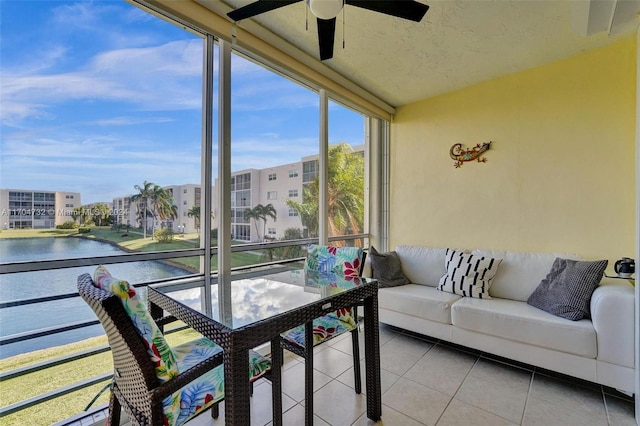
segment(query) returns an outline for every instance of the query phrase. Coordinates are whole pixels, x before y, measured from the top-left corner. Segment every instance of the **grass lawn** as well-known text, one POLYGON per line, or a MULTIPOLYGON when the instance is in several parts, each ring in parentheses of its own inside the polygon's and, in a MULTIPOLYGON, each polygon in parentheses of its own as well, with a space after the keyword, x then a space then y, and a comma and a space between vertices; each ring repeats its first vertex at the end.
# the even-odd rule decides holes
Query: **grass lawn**
POLYGON ((78 235, 78 231, 75 229, 9 229, 0 231, 0 239, 9 238, 24 238, 47 237, 66 237, 72 235, 78 235))
MULTIPOLYGON (((90 356, 73 362, 53 367, 16 378, 4 381, 0 387, 0 402, 5 406, 102 374, 113 371, 113 365, 110 351, 90 356)), ((82 412, 92 399, 109 381, 104 382, 28 408, 2 418, 1 424, 5 426, 35 424, 51 424, 82 412)), ((16 356, 0 361, 0 371, 8 371, 35 363, 108 344, 105 335, 62 346, 50 348, 16 356)), ((173 346, 196 338, 200 335, 191 329, 166 335, 168 343, 173 346)), ((109 394, 107 390, 92 406, 96 406, 108 402, 109 394)))

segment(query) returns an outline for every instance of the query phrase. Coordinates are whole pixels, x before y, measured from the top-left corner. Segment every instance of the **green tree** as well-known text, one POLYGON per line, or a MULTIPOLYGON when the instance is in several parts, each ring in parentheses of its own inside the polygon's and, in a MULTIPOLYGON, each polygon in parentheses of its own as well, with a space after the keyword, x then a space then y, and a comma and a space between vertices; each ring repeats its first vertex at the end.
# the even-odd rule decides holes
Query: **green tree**
MULTIPOLYGON (((195 225, 199 233, 200 226, 200 222, 201 210, 200 206, 193 206, 188 210, 187 215, 189 217, 194 217, 195 219, 195 225)), ((211 213, 211 218, 215 220, 215 215, 213 211, 211 213)))
POLYGON ((259 205, 253 208, 246 208, 244 212, 244 216, 245 220, 253 220, 256 229, 256 233, 259 240, 260 238, 259 230, 258 226, 258 222, 261 218, 261 214, 260 209, 257 207, 262 205, 259 205))
POLYGON ((270 203, 266 205, 258 204, 253 208, 249 208, 245 209, 244 214, 244 218, 248 220, 253 220, 256 228, 256 232, 259 240, 265 241, 264 240, 266 229, 266 225, 268 218, 272 218, 275 222, 277 219, 277 212, 273 205, 270 203), (258 225, 258 221, 263 221, 263 228, 262 239, 260 236, 258 225))
POLYGON ((147 219, 149 207, 149 201, 153 194, 154 183, 145 180, 142 186, 138 185, 134 185, 134 189, 135 189, 139 192, 131 197, 131 199, 134 202, 138 203, 138 207, 139 219, 141 222, 143 230, 143 238, 146 238, 147 223, 147 219))
MULTIPOLYGON (((328 169, 327 202, 329 235, 333 236, 360 233, 364 230, 364 157, 358 153, 354 153, 350 145, 341 143, 328 148, 328 169)), ((290 199, 286 201, 287 205, 297 211, 303 224, 309 231, 309 236, 318 237, 319 185, 317 177, 303 189, 303 204, 290 199)))
POLYGON ((260 218, 263 222, 263 241, 265 240, 266 234, 266 226, 268 218, 272 218, 275 222, 277 219, 277 212, 273 205, 270 203, 266 205, 257 204, 256 208, 260 211, 260 218))
POLYGON ((199 234, 200 222, 200 217, 201 211, 200 206, 193 206, 187 211, 187 216, 191 218, 192 216, 195 220, 195 226, 199 234))
POLYGON ((76 221, 83 216, 83 208, 81 207, 76 207, 72 210, 71 215, 73 221, 76 221))
MULTIPOLYGON (((152 193, 150 199, 150 204, 153 217, 158 218, 163 221, 169 219, 175 219, 177 216, 177 206, 174 205, 171 192, 163 188, 158 185, 154 184, 152 189, 152 193)), ((154 219, 152 228, 155 232, 155 221, 154 219)))
MULTIPOLYGON (((296 258, 304 256, 306 249, 306 244, 302 245, 293 244, 286 246, 268 248, 264 250, 263 259, 270 262, 275 259, 284 260, 296 258)), ((284 234, 280 241, 289 241, 301 239, 303 238, 303 233, 301 228, 288 228, 284 230, 284 234)))
POLYGON ((111 212, 107 205, 101 203, 95 205, 91 210, 92 216, 97 223, 98 226, 102 226, 110 217, 111 212))

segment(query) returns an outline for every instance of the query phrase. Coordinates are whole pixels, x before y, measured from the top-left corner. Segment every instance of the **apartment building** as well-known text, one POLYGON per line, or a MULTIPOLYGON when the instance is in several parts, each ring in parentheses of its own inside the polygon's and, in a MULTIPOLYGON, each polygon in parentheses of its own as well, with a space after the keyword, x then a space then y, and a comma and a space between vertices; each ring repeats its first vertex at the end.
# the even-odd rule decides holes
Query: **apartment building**
MULTIPOLYGON (((250 242, 282 238, 286 229, 291 228, 300 229, 304 236, 306 231, 296 210, 289 207, 286 203, 289 199, 303 203, 303 188, 318 176, 318 155, 303 157, 300 161, 263 169, 247 169, 233 172, 231 178, 231 231, 233 239, 250 242), (269 217, 265 225, 261 220, 256 224, 254 220, 245 218, 245 210, 253 208, 259 204, 265 205, 272 204, 276 213, 276 221, 269 217)), ((201 207, 201 186, 193 184, 171 185, 162 187, 170 192, 177 210, 177 217, 172 220, 155 219, 154 228, 169 227, 176 233, 196 233, 200 227, 200 217, 188 214, 195 207, 201 207)), ((113 198, 113 210, 116 223, 139 227, 138 212, 140 208, 137 203, 131 201, 132 195, 113 198)), ((212 229, 218 228, 218 220, 220 216, 218 186, 218 180, 215 179, 212 192, 212 229)), ((364 154, 365 145, 352 146, 354 153, 364 154)), ((151 219, 148 218, 148 229, 152 227, 151 219)))
MULTIPOLYGON (((297 228, 302 229, 302 223, 297 212, 286 205, 286 200, 290 198, 302 202, 303 174, 303 161, 278 166, 264 169, 249 169, 232 173, 231 180, 231 230, 233 239, 244 241, 261 241, 264 237, 276 239, 281 237, 287 228, 297 228), (262 220, 257 223, 253 220, 245 218, 245 210, 253 208, 259 204, 265 205, 272 204, 276 213, 276 220, 267 217, 266 227, 262 220)), ((217 179, 214 184, 213 200, 215 215, 214 228, 218 226, 219 211, 218 184, 217 179)), ((317 163, 317 155, 316 158, 308 161, 317 163)))
MULTIPOLYGON (((256 242, 265 239, 278 239, 283 237, 286 229, 291 228, 299 228, 305 236, 306 231, 296 210, 289 207, 286 203, 288 199, 303 203, 303 188, 318 176, 318 154, 301 158, 298 162, 262 169, 250 169, 234 172, 231 177, 231 197, 232 237, 237 240, 256 242), (265 205, 272 204, 276 212, 276 220, 267 217, 266 227, 262 220, 256 225, 255 221, 245 218, 245 210, 254 207, 259 204, 265 205)), ((219 202, 217 190, 218 182, 214 182, 213 199, 214 213, 217 218, 219 202)), ((352 146, 354 153, 364 154, 365 145, 352 146)), ((217 227, 217 219, 213 221, 213 228, 217 227)))
MULTIPOLYGON (((199 217, 193 215, 189 216, 189 212, 195 207, 200 207, 201 199, 201 190, 200 185, 190 184, 183 185, 170 185, 162 188, 170 192, 177 210, 177 214, 176 218, 168 220, 155 219, 154 225, 149 217, 147 225, 149 229, 153 226, 156 230, 162 227, 170 227, 177 233, 189 233, 196 232, 199 227, 199 217)), ((113 199, 113 206, 114 222, 121 225, 139 227, 139 212, 140 208, 139 203, 132 202, 133 194, 121 197, 117 197, 113 199)))
POLYGON ((0 189, 0 218, 2 229, 45 229, 52 228, 67 221, 73 220, 73 210, 81 205, 81 193, 74 192, 10 189, 0 189))
POLYGON ((189 216, 189 212, 195 207, 199 208, 201 205, 201 185, 189 184, 183 185, 172 185, 163 188, 172 194, 174 204, 177 208, 177 215, 175 219, 167 221, 164 224, 160 223, 156 223, 156 228, 163 225, 172 228, 174 232, 185 233, 196 232, 200 227, 200 217, 193 215, 189 216))

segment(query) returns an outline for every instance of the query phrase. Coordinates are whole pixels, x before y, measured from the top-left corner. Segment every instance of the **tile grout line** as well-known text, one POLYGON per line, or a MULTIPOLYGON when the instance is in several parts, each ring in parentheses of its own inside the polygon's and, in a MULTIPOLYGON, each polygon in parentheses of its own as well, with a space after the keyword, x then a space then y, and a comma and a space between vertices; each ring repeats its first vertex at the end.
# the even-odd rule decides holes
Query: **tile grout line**
POLYGON ((600 385, 601 395, 603 399, 604 408, 607 421, 607 425, 611 426, 611 420, 609 415, 609 411, 608 407, 607 400, 604 390, 605 389, 601 386, 600 385))
MULTIPOLYGON (((472 367, 471 367, 454 394, 436 423, 438 422, 453 400, 456 399, 456 395, 458 394, 464 383, 472 375, 471 373, 473 369, 480 361, 480 360, 484 358, 480 355, 472 354, 477 357, 472 367)), ((493 416, 497 417, 506 421, 513 424, 512 420, 505 417, 499 414, 490 411, 483 407, 461 400, 457 400, 469 405, 493 416)), ((530 381, 530 387, 532 382, 532 378, 530 381)), ((522 415, 521 419, 520 426, 522 423, 522 415)), ((526 400, 525 402, 525 408, 526 406, 526 400)), ((468 354, 468 352, 464 352, 468 354)))
POLYGON ((526 415, 527 409, 529 402, 529 400, 532 394, 533 390, 534 376, 535 378, 536 371, 535 367, 534 367, 531 373, 530 381, 529 383, 529 387, 525 401, 525 403, 521 417, 520 425, 523 426, 524 424, 524 420, 526 415))
POLYGON ((439 425, 438 424, 449 407, 465 381, 468 378, 471 371, 477 364, 479 361, 479 356, 478 356, 460 384, 454 393, 444 409, 438 418, 435 423, 435 426, 439 425))

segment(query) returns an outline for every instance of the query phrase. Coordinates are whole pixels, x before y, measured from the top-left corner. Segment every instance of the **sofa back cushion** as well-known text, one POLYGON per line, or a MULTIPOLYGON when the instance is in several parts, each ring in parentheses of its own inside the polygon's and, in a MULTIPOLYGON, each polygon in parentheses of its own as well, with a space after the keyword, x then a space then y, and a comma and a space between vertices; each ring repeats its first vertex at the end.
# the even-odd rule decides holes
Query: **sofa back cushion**
POLYGON ((494 277, 489 291, 490 297, 521 301, 525 302, 550 271, 556 258, 561 258, 577 260, 582 260, 577 254, 557 253, 542 253, 476 249, 471 253, 481 256, 504 259, 494 277))
POLYGON ((434 248, 404 245, 398 245, 395 250, 401 260, 403 273, 413 284, 427 285, 433 287, 437 287, 442 276, 446 273, 445 264, 446 254, 447 248, 434 248))

